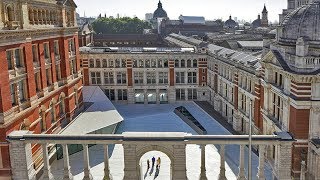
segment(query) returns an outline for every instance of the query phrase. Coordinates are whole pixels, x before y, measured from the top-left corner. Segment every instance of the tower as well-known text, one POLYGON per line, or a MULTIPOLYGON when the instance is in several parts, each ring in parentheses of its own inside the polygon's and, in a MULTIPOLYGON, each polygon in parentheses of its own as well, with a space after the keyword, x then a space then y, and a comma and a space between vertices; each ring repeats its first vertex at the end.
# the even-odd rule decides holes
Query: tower
POLYGON ((262 12, 261 26, 264 27, 268 27, 268 12, 266 6, 265 4, 262 12))

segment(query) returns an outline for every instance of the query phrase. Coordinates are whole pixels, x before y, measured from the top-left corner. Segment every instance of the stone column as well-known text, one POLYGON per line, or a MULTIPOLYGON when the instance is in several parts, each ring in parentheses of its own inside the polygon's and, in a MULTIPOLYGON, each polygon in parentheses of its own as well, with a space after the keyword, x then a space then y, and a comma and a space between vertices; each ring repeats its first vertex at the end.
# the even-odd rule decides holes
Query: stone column
POLYGON ((124 156, 124 180, 136 180, 140 179, 137 168, 137 163, 136 145, 128 144, 123 144, 124 156))
POLYGON ((206 158, 205 153, 205 149, 206 145, 200 145, 201 153, 201 167, 200 180, 207 180, 206 171, 206 160, 205 160, 206 158))
POLYGON ((244 164, 245 158, 244 160, 245 145, 240 145, 240 152, 239 167, 239 173, 237 179, 238 180, 246 180, 244 164))
POLYGON ((219 175, 218 180, 227 180, 226 176, 225 175, 225 170, 226 172, 225 165, 225 145, 220 145, 220 171, 219 175))
POLYGON ((11 133, 10 133, 8 137, 8 141, 10 142, 9 148, 10 158, 12 173, 12 179, 18 180, 22 179, 31 180, 36 180, 36 173, 34 168, 32 164, 33 162, 32 157, 32 153, 31 144, 20 140, 12 140, 12 138, 22 138, 24 134, 25 135, 30 133, 27 131, 15 131, 11 133))
POLYGON ((257 176, 257 180, 265 180, 264 168, 265 164, 265 150, 266 146, 264 145, 259 145, 259 164, 257 176))
POLYGON ((21 28, 30 28, 29 15, 28 5, 27 2, 22 2, 21 7, 22 14, 21 18, 23 27, 21 28))
POLYGON ((303 161, 301 163, 301 169, 300 180, 306 180, 306 163, 307 162, 303 161))
POLYGON ((173 145, 174 161, 172 164, 173 164, 173 171, 172 169, 173 175, 172 173, 173 178, 171 179, 176 180, 187 180, 186 167, 186 146, 185 144, 182 144, 178 145, 173 145))
POLYGON ((88 144, 83 144, 82 147, 83 145, 83 149, 84 165, 84 176, 83 180, 91 180, 93 179, 92 175, 90 171, 89 157, 89 153, 88 144))
POLYGON ((52 180, 54 179, 52 174, 51 171, 50 165, 49 161, 48 152, 47 144, 42 144, 43 160, 44 167, 43 168, 43 176, 42 180, 52 180))
POLYGON ((294 141, 290 134, 281 132, 280 133, 276 133, 282 140, 281 139, 278 145, 277 144, 276 151, 275 166, 274 168, 275 172, 273 173, 276 177, 276 178, 280 180, 281 179, 288 180, 292 179, 291 175, 292 163, 292 144, 294 141))
POLYGON ((242 131, 241 126, 242 128, 242 122, 240 117, 239 112, 235 111, 233 117, 234 117, 233 122, 233 129, 238 132, 241 132, 242 131))
POLYGON ((66 144, 64 144, 62 145, 63 149, 63 153, 64 169, 64 176, 63 180, 73 180, 73 175, 71 173, 70 167, 69 160, 68 145, 66 144))
POLYGON ((109 164, 109 156, 108 149, 108 145, 104 145, 104 167, 105 165, 104 170, 104 180, 111 180, 112 178, 111 173, 110 175, 109 164))

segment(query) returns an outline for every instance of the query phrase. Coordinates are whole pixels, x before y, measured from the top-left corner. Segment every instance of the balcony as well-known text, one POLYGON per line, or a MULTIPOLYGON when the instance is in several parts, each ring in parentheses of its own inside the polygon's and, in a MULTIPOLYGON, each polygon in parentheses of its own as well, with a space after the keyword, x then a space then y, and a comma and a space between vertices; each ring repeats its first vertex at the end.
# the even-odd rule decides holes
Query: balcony
MULTIPOLYGON (((117 159, 117 165, 124 162, 124 169, 116 167, 118 173, 123 170, 123 179, 128 180, 134 180, 143 179, 141 172, 140 164, 138 161, 145 153, 155 150, 163 152, 170 158, 171 164, 171 179, 178 180, 178 179, 185 180, 189 178, 187 174, 187 152, 188 146, 197 145, 200 149, 200 179, 212 178, 209 173, 205 169, 214 168, 219 175, 219 179, 226 179, 226 166, 228 157, 224 156, 227 146, 237 145, 241 148, 233 148, 233 153, 239 153, 239 159, 238 179, 246 179, 245 160, 246 159, 245 152, 249 137, 246 135, 192 135, 177 132, 157 133, 144 132, 140 133, 124 133, 120 135, 60 135, 32 134, 28 131, 13 131, 7 138, 10 144, 10 153, 13 179, 35 179, 36 173, 42 173, 43 179, 52 179, 53 175, 51 171, 51 166, 49 162, 49 157, 48 148, 49 144, 61 144, 63 152, 63 169, 59 168, 61 170, 60 175, 64 175, 64 179, 73 179, 74 175, 71 172, 70 162, 68 150, 69 145, 74 144, 80 144, 83 148, 83 174, 76 174, 82 176, 77 178, 90 179, 98 176, 92 172, 99 172, 97 171, 91 171, 88 144, 102 145, 104 149, 103 167, 100 167, 102 173, 99 177, 106 179, 112 179, 113 174, 110 171, 109 155, 108 146, 116 144, 123 147, 123 159, 117 159), (33 165, 31 145, 35 143, 40 144, 42 149, 43 165, 42 170, 36 172, 33 165), (206 155, 210 145, 218 146, 220 159, 216 167, 208 167, 209 162, 206 162, 206 155)), ((275 179, 291 179, 292 147, 293 139, 287 132, 281 132, 274 135, 254 135, 252 139, 252 145, 258 146, 259 152, 257 173, 251 176, 256 177, 260 180, 266 179, 265 172, 266 148, 269 146, 276 146, 277 150, 277 154, 272 173, 275 179)), ((268 180, 273 177, 267 177, 268 180)), ((234 159, 231 161, 238 161, 234 159)))
POLYGON ((9 29, 10 30, 14 30, 20 27, 20 24, 19 23, 21 22, 17 21, 7 21, 7 26, 9 29))

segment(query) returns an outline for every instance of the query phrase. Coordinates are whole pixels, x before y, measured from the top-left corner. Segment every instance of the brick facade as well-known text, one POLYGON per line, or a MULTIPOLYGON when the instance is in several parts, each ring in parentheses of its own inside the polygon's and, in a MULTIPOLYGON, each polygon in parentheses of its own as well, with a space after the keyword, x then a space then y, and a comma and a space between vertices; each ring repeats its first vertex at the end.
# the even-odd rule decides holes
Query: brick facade
MULTIPOLYGON (((0 40, 0 56, 2 60, 0 62, 0 142, 4 143, 0 148, 1 157, 0 168, 0 178, 9 179, 11 175, 11 171, 9 153, 9 147, 6 143, 6 136, 11 132, 17 130, 29 130, 36 134, 44 133, 49 134, 57 133, 69 123, 73 118, 82 108, 82 87, 83 87, 78 46, 78 30, 75 26, 75 3, 71 0, 67 0, 67 5, 61 4, 50 4, 53 2, 43 2, 48 9, 49 14, 69 12, 64 16, 60 16, 61 20, 45 18, 43 19, 34 19, 34 12, 38 11, 37 5, 37 1, 30 1, 30 6, 29 11, 23 12, 28 9, 21 9, 21 14, 29 14, 29 18, 24 19, 24 25, 15 27, 1 24, 0 28, 8 31, 0 31, 0 35, 4 40, 0 40), (49 11, 55 7, 58 11, 49 11)), ((34 167, 38 168, 41 161, 41 150, 38 145, 33 145, 32 150, 34 162, 34 167)), ((0 2, 2 6, 6 5, 11 6, 18 6, 20 2, 0 2)), ((23 17, 19 16, 18 8, 14 8, 17 21, 21 21, 23 17)), ((5 17, 7 12, 3 12, 5 17)))

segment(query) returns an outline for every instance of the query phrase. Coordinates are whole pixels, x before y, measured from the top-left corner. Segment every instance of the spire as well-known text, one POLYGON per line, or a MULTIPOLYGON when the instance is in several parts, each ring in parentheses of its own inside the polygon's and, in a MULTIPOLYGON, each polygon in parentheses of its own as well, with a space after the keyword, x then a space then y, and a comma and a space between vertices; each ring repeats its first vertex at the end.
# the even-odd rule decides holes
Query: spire
POLYGON ((262 13, 268 13, 267 8, 266 10, 266 5, 264 3, 264 7, 262 13))
POLYGON ((161 0, 159 0, 158 7, 158 8, 162 8, 162 5, 161 0))

